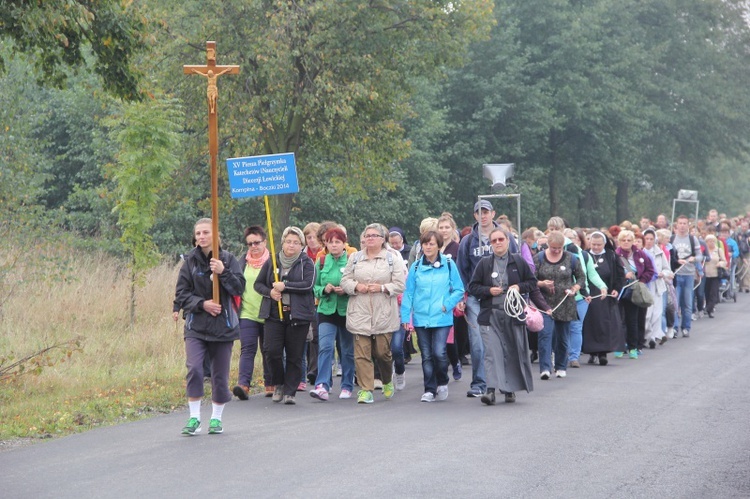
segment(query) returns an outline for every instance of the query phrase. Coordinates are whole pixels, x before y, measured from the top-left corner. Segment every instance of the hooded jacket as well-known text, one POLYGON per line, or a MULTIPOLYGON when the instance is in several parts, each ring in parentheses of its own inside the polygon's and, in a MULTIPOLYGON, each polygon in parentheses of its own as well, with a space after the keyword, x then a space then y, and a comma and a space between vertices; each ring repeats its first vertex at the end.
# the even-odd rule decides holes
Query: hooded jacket
POLYGON ((205 341, 232 341, 239 338, 239 317, 233 302, 233 296, 240 296, 244 293, 245 281, 239 262, 231 253, 220 249, 220 259, 224 265, 224 271, 219 276, 221 313, 214 317, 203 309, 204 301, 212 299, 213 287, 211 277, 212 273, 209 266, 210 260, 198 246, 187 255, 178 275, 175 297, 175 305, 184 310, 185 316, 184 337, 198 338, 205 341))
POLYGON ((424 257, 417 260, 411 267, 407 278, 405 291, 402 298, 401 311, 402 322, 408 322, 411 316, 414 327, 449 327, 453 325, 453 309, 464 296, 464 288, 456 264, 448 257, 440 253, 434 264, 425 261, 424 257))

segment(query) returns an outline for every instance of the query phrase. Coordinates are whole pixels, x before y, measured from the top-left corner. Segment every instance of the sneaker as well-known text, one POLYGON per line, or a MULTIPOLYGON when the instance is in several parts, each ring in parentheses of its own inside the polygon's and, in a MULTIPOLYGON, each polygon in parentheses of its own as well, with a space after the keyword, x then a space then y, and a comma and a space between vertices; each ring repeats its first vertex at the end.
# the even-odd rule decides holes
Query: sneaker
POLYGON ((349 399, 352 397, 352 393, 350 390, 346 389, 342 389, 339 396, 339 399, 349 399))
POLYGON ((242 385, 236 385, 233 389, 233 394, 240 400, 248 400, 249 387, 242 385))
POLYGON ((285 405, 295 405, 296 403, 295 396, 291 395, 286 395, 283 397, 283 401, 285 405))
POLYGON ((395 381, 395 389, 399 391, 403 390, 405 387, 405 373, 401 373, 403 374, 396 374, 394 375, 395 381))
POLYGON ((210 421, 208 433, 211 434, 219 434, 223 433, 223 428, 221 420, 217 419, 211 419, 210 421))
POLYGON ((199 419, 194 417, 191 417, 183 429, 181 433, 184 435, 193 436, 201 432, 201 425, 199 419))
POLYGON ((546 371, 546 370, 542 372, 540 377, 541 377, 542 380, 549 380, 550 378, 550 371, 546 371))
POLYGON ((360 390, 358 393, 357 403, 360 404, 371 404, 375 401, 374 400, 372 392, 365 390, 360 390))
POLYGON ((624 353, 620 351, 615 351, 613 354, 615 358, 622 358, 624 355, 624 353))
POLYGON ((265 397, 272 397, 274 393, 275 389, 275 387, 273 386, 265 386, 265 397))
POLYGON ((572 368, 580 368, 580 364, 578 360, 572 360, 567 364, 572 368))
POLYGON ((434 401, 435 400, 435 396, 433 393, 429 392, 425 392, 421 397, 421 402, 427 402, 429 403, 434 401))
POLYGON ((630 359, 638 359, 638 351, 634 349, 629 351, 628 355, 630 359))
POLYGON ((675 332, 674 328, 669 328, 667 331, 666 337, 669 339, 673 339, 675 336, 675 332))
POLYGON ((318 399, 322 401, 326 401, 330 398, 328 392, 323 384, 318 384, 314 389, 310 391, 310 396, 314 398, 318 399))
POLYGON ((505 394, 505 403, 515 403, 516 399, 515 393, 514 392, 510 392, 505 394))
POLYGON ((533 363, 538 360, 538 352, 536 351, 532 351, 530 355, 530 362, 533 363))
POLYGON ((272 401, 276 403, 278 403, 282 401, 283 397, 283 386, 276 386, 274 389, 272 396, 272 401))
POLYGON ((557 378, 565 378, 567 374, 565 370, 557 370, 555 373, 557 378))
POLYGON ((340 365, 339 365, 336 370, 336 375, 337 377, 341 377, 342 375, 342 369, 340 365))
POLYGON ((472 387, 471 389, 467 391, 467 397, 473 397, 477 398, 482 396, 483 392, 480 388, 476 387, 472 387))
POLYGON ((382 380, 376 379, 374 381, 374 389, 377 390, 382 390, 383 388, 383 384, 382 380))
POLYGON ((495 405, 496 401, 495 395, 495 391, 491 390, 482 395, 481 400, 482 403, 486 405, 495 405))
POLYGON ((382 390, 383 394, 386 399, 388 399, 392 398, 395 392, 394 390, 394 386, 393 381, 383 385, 382 390))
POLYGON ((699 318, 697 314, 695 313, 694 312, 691 316, 692 321, 697 321, 699 318))
POLYGON ((682 337, 685 338, 689 337, 690 335, 690 331, 686 329, 683 329, 682 332, 682 337))
POLYGON ((435 399, 439 401, 443 401, 447 399, 448 397, 449 392, 448 387, 447 385, 437 386, 437 391, 435 399))
POLYGON ((594 355, 590 355, 588 360, 587 363, 588 364, 592 365, 597 363, 597 357, 594 355))
POLYGON ((453 377, 455 381, 459 381, 462 377, 462 368, 460 362, 457 362, 453 367, 453 377))
POLYGON ((307 383, 303 381, 304 382, 300 382, 297 388, 297 391, 306 391, 307 389, 307 383))

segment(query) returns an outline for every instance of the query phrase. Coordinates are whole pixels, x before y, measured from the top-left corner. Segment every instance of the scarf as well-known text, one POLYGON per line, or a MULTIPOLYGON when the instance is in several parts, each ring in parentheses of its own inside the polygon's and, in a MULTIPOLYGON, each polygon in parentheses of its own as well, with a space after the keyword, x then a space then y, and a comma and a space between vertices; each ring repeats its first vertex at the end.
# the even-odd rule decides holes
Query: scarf
POLYGON ((292 257, 288 257, 282 252, 279 253, 279 262, 281 267, 288 269, 300 258, 301 252, 292 257))
POLYGON ((265 248, 263 254, 258 258, 253 258, 249 249, 246 255, 246 259, 247 265, 251 266, 251 267, 256 269, 260 269, 264 263, 269 259, 270 254, 267 248, 265 248))

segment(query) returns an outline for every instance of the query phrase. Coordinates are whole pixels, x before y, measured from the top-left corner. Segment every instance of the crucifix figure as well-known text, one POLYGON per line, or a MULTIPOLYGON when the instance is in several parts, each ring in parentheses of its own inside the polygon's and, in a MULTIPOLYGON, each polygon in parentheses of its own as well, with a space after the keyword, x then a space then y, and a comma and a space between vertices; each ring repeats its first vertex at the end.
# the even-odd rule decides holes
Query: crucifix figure
MULTIPOLYGON (((183 65, 184 74, 197 74, 207 78, 208 127, 211 183, 212 229, 213 235, 212 253, 217 259, 219 254, 218 201, 218 176, 217 167, 218 145, 218 136, 217 103, 218 97, 217 78, 224 74, 237 74, 241 71, 238 65, 232 65, 220 66, 216 65, 216 41, 206 41, 206 48, 207 60, 206 65, 183 65)), ((219 278, 213 278, 213 301, 220 304, 219 289, 219 278)))

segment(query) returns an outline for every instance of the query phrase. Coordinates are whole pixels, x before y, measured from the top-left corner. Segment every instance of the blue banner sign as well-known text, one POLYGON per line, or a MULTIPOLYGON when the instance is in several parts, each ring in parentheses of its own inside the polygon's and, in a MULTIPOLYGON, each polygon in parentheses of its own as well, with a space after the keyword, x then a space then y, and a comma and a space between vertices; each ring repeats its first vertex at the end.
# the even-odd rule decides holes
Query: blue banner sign
POLYGON ((254 197, 268 195, 276 195, 300 192, 298 183, 294 153, 277 154, 227 159, 227 165, 230 189, 232 198, 254 197))

